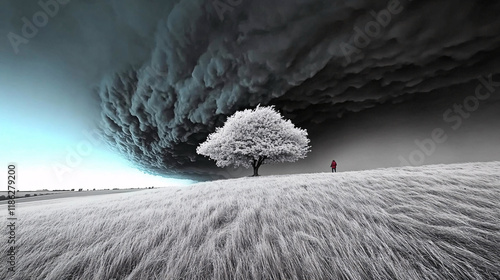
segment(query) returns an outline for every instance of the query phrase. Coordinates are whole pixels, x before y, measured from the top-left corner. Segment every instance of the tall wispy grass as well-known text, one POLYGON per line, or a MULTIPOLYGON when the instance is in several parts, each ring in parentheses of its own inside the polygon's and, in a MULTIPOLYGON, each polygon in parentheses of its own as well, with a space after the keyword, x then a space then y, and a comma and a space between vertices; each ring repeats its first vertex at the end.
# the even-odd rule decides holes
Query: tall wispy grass
MULTIPOLYGON (((19 206, 16 274, 6 272, 6 261, 0 262, 0 279, 7 279, 205 279, 496 279, 500 279, 500 162, 494 162, 338 173, 327 173, 235 179, 198 184, 184 189, 164 189, 49 203, 44 206, 19 206)), ((5 253, 7 246, 6 238, 1 247, 5 253)), ((5 222, 6 209, 0 213, 5 222)))

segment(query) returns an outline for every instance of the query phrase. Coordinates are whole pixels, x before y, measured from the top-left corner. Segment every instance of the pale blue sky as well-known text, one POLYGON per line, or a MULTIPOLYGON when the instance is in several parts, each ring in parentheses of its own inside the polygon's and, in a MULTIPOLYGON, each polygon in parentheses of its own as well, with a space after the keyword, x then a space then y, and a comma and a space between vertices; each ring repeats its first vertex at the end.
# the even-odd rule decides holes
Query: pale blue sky
POLYGON ((145 174, 134 167, 120 155, 111 151, 102 141, 93 143, 86 137, 85 132, 90 133, 95 129, 96 109, 85 95, 90 91, 85 86, 75 82, 62 71, 55 71, 51 68, 47 69, 30 64, 30 71, 24 71, 0 72, 0 132, 0 164, 6 168, 8 163, 13 162, 18 163, 18 186, 19 190, 89 188, 112 188, 184 185, 192 183, 192 181, 166 178, 145 174), (18 72, 26 75, 11 74, 18 72))

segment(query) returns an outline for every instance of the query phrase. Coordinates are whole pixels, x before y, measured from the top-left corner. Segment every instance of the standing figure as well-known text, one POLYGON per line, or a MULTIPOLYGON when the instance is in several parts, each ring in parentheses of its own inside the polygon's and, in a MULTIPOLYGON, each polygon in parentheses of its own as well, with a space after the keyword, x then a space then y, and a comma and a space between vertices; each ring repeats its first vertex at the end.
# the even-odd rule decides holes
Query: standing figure
POLYGON ((336 172, 337 164, 335 160, 333 160, 331 164, 332 172, 336 172))

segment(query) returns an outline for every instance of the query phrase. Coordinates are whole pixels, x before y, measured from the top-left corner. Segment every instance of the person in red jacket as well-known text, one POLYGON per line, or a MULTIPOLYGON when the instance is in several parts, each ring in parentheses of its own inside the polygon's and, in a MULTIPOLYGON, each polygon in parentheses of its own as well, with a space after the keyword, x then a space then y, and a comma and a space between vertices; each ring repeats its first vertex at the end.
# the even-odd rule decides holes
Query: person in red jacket
POLYGON ((333 160, 331 164, 332 172, 336 172, 337 164, 335 160, 333 160))

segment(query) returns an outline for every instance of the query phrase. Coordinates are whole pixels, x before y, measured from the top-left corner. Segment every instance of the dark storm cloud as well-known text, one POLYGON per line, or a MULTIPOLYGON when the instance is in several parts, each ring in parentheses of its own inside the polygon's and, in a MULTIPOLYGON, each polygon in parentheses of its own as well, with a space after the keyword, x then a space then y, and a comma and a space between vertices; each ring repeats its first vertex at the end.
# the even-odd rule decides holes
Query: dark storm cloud
MULTIPOLYGON (((471 82, 479 76, 497 72, 495 65, 499 63, 500 27, 500 4, 493 1, 391 1, 361 0, 349 1, 289 0, 218 1, 229 9, 218 11, 213 1, 188 0, 172 1, 78 1, 74 0, 56 17, 51 20, 47 33, 31 41, 49 55, 58 34, 66 39, 56 41, 68 48, 60 51, 88 72, 104 75, 98 90, 102 110, 103 130, 110 144, 148 172, 162 174, 202 177, 215 172, 214 164, 196 155, 195 147, 231 114, 237 110, 263 104, 273 104, 296 123, 304 127, 380 105, 402 102, 419 94, 429 94, 453 86, 471 82), (366 29, 374 20, 373 13, 389 9, 391 17, 385 27, 379 24, 380 32, 375 36, 366 35, 366 29), (369 39, 367 44, 359 45, 359 29, 369 39)), ((17 17, 37 10, 24 7, 14 11, 17 17)), ((30 54, 31 42, 23 52, 30 54)), ((19 20, 15 29, 21 28, 19 20)))
POLYGON ((159 22, 155 36, 155 45, 150 58, 142 67, 115 74, 113 78, 106 80, 100 91, 105 124, 104 129, 109 140, 146 170, 166 174, 205 174, 212 165, 195 154, 195 147, 217 126, 221 125, 226 116, 240 109, 261 104, 274 104, 297 123, 307 126, 311 123, 320 123, 329 118, 338 117, 347 112, 356 112, 385 103, 398 103, 416 94, 428 93, 474 80, 480 75, 485 75, 496 71, 500 35, 499 4, 483 1, 406 1, 387 3, 375 1, 244 1, 232 11, 225 11, 223 22, 210 1, 180 1, 159 22), (370 12, 386 9, 395 4, 399 13, 393 15, 388 25, 365 46, 356 46, 355 27, 364 29, 368 22, 374 20, 370 12), (358 51, 346 57, 342 44, 356 47, 358 51))

